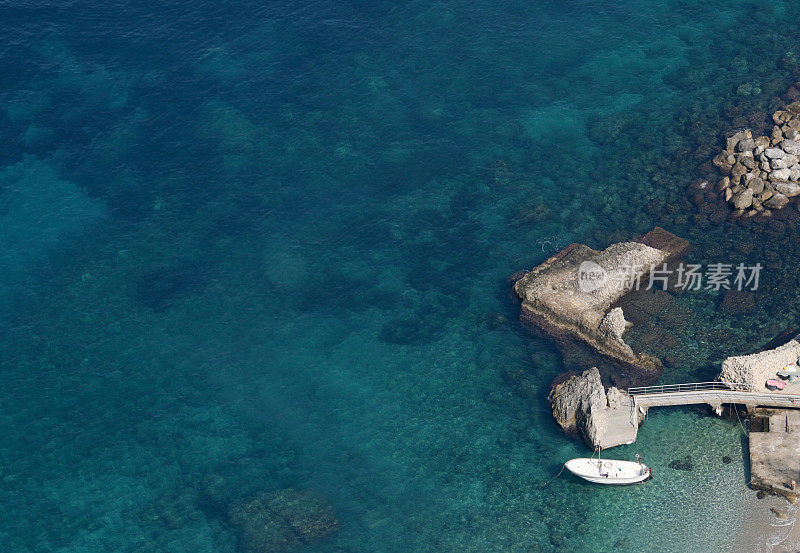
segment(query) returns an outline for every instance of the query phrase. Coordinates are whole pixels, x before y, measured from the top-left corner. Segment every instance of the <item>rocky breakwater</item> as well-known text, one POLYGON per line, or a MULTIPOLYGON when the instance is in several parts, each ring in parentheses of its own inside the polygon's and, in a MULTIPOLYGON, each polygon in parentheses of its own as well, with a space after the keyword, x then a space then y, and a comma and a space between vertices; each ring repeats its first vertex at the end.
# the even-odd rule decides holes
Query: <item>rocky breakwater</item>
POLYGON ((605 390, 598 369, 593 367, 578 375, 570 375, 564 380, 553 385, 549 397, 554 416, 560 427, 568 434, 581 436, 592 449, 600 448, 604 449, 635 441, 639 422, 638 414, 634 412, 630 396, 614 387, 605 390))
MULTIPOLYGON (((776 111, 773 115, 774 125, 771 136, 753 137, 751 130, 742 130, 727 138, 725 149, 713 158, 713 162, 723 175, 716 185, 716 189, 733 210, 731 217, 735 219, 745 219, 757 216, 770 217, 773 211, 785 208, 795 197, 800 196, 800 102, 793 102, 784 110, 776 111)), ((706 180, 696 186, 710 187, 706 180)))
POLYGON ((589 347, 589 354, 580 370, 588 366, 596 365, 605 382, 623 387, 653 383, 664 369, 658 358, 643 352, 636 353, 624 340, 623 334, 631 325, 625 318, 623 309, 613 305, 631 290, 630 282, 646 281, 651 267, 660 267, 665 263, 682 257, 689 249, 689 242, 657 227, 637 240, 613 244, 602 251, 597 251, 581 244, 572 244, 534 269, 519 276, 514 285, 514 291, 522 301, 521 320, 556 341, 567 359, 571 349, 589 347))

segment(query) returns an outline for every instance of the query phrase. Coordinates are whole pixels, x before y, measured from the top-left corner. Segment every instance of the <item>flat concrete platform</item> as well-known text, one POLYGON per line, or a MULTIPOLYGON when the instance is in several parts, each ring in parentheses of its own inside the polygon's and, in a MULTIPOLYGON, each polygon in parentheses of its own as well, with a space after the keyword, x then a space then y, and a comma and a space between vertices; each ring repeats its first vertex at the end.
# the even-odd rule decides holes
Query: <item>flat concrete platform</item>
POLYGON ((789 433, 800 432, 800 410, 783 410, 776 409, 768 411, 768 432, 773 433, 789 433))
POLYGON ((770 409, 762 410, 759 414, 768 419, 768 432, 750 432, 749 437, 751 480, 752 487, 787 496, 798 496, 800 492, 800 412, 793 410, 770 409), (789 486, 792 480, 798 481, 799 490, 792 490, 789 486))
POLYGON ((638 420, 632 402, 628 403, 614 409, 607 409, 608 424, 607 429, 600 443, 600 448, 605 449, 633 442, 637 440, 638 424, 638 420))

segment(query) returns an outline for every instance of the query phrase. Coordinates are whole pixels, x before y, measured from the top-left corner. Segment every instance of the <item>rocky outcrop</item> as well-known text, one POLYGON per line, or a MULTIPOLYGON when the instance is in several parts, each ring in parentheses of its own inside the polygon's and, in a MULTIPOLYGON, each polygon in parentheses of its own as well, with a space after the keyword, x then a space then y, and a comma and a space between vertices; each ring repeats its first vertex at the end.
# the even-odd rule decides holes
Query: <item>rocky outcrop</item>
POLYGON ((800 334, 785 344, 773 349, 743 356, 736 356, 728 357, 722 364, 721 371, 717 379, 723 382, 734 383, 745 383, 752 386, 754 390, 763 390, 767 379, 774 378, 777 371, 790 362, 797 361, 800 356, 800 334))
POLYGON ((606 405, 606 396, 598 369, 593 367, 580 375, 572 376, 562 383, 555 384, 551 390, 549 398, 555 419, 561 428, 568 433, 575 433, 578 429, 578 416, 584 417, 594 408, 606 405))
POLYGON ((616 340, 624 343, 622 336, 625 331, 632 324, 625 320, 623 310, 619 307, 615 307, 607 313, 601 322, 598 328, 599 335, 605 337, 610 340, 616 340))
POLYGON ((769 216, 771 211, 781 209, 790 203, 792 198, 800 196, 800 102, 793 102, 783 110, 776 111, 773 115, 774 126, 770 137, 762 136, 754 138, 750 129, 742 130, 727 138, 725 149, 713 158, 713 163, 724 176, 715 187, 722 197, 734 210, 734 218, 748 218, 756 215, 769 216))
POLYGON ((335 517, 331 506, 315 492, 310 490, 285 489, 276 491, 260 492, 246 498, 235 501, 228 507, 228 519, 238 532, 240 549, 245 553, 273 553, 284 552, 297 547, 318 542, 327 537, 338 529, 338 522, 335 517))
POLYGON ((623 423, 630 420, 632 411, 630 397, 624 392, 612 387, 606 392, 601 380, 600 373, 595 366, 578 375, 574 375, 552 387, 549 398, 555 419, 561 428, 567 433, 580 435, 592 449, 599 447, 605 448, 630 442, 635 439, 638 422, 625 425, 618 424, 618 420, 622 416, 623 423))
POLYGON ((514 291, 522 301, 521 316, 522 322, 537 328, 556 341, 564 349, 577 342, 587 345, 594 352, 596 359, 591 364, 600 363, 602 376, 610 383, 624 386, 650 383, 656 380, 663 369, 659 359, 645 353, 635 353, 622 337, 630 323, 626 321, 622 307, 611 307, 638 282, 646 283, 651 269, 682 256, 690 249, 688 242, 658 227, 637 241, 616 243, 599 252, 581 244, 572 244, 518 279, 514 285, 514 291))

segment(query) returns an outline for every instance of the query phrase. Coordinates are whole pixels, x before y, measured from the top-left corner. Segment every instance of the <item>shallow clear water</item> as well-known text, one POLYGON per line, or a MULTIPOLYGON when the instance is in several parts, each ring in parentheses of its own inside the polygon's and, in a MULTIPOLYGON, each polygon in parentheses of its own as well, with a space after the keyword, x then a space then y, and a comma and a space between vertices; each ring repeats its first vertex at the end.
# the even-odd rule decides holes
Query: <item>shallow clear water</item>
MULTIPOLYGON (((14 552, 234 552, 238 542, 223 513, 204 504, 204 483, 213 474, 230 479, 234 495, 287 487, 316 488, 333 503, 341 528, 319 551, 641 551, 725 551, 751 505, 739 424, 686 410, 653 410, 636 443, 614 452, 627 458, 642 451, 657 477, 644 487, 601 490, 563 476, 542 487, 566 459, 588 451, 556 430, 545 401, 549 383, 565 368, 553 347, 521 329, 505 278, 576 240, 598 247, 660 225, 693 241, 695 261, 738 259, 729 246, 750 238, 747 229, 708 226, 693 219, 684 191, 718 139, 797 80, 798 7, 792 2, 410 2, 241 3, 234 7, 198 1, 153 4, 62 4, 32 2, 1 6, 0 135, 0 291, 0 433, 0 543, 14 552), (666 465, 690 453, 695 470, 678 471, 666 465)), ((678 299, 692 313, 663 381, 708 380, 722 356, 753 349, 797 318, 792 238, 771 236, 766 246, 758 239, 750 257, 777 255, 756 314, 731 319, 715 311, 718 295, 704 292, 678 299), (724 344, 703 339, 706 328, 725 333, 724 344)))

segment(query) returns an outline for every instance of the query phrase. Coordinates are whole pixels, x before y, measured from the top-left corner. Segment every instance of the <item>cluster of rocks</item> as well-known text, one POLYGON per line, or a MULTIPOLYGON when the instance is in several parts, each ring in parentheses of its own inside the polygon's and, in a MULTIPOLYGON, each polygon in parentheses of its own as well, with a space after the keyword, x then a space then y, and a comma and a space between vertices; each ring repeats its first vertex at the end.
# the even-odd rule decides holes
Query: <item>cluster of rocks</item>
POLYGON ((774 126, 770 137, 766 136, 753 137, 751 130, 742 130, 727 138, 725 149, 713 158, 713 163, 724 175, 715 187, 724 200, 734 209, 733 218, 748 218, 756 215, 769 216, 772 210, 782 209, 790 203, 790 199, 800 195, 800 102, 793 102, 784 110, 776 111, 773 115, 774 126))
MULTIPOLYGON (((800 492, 793 483, 800 473, 800 412, 796 409, 762 408, 751 405, 747 407, 750 424, 748 437, 750 464, 750 487, 770 493, 785 496, 793 502, 800 498, 800 492)), ((776 370, 797 359, 800 354, 800 335, 795 335, 784 344, 748 355, 732 356, 725 359, 717 379, 729 383, 744 383, 756 390, 764 390, 765 380, 775 377, 776 370)))
POLYGON ((622 336, 632 325, 626 319, 622 308, 615 304, 632 290, 618 284, 626 279, 646 279, 650 268, 681 257, 689 250, 689 242, 658 227, 637 240, 617 243, 599 252, 581 244, 572 244, 537 267, 515 278, 514 291, 522 301, 521 321, 555 340, 565 354, 577 342, 590 349, 605 381, 621 386, 644 385, 655 382, 664 368, 659 359, 647 353, 635 353, 622 336), (601 272, 604 278, 587 288, 581 281, 581 268, 588 264, 601 272))

